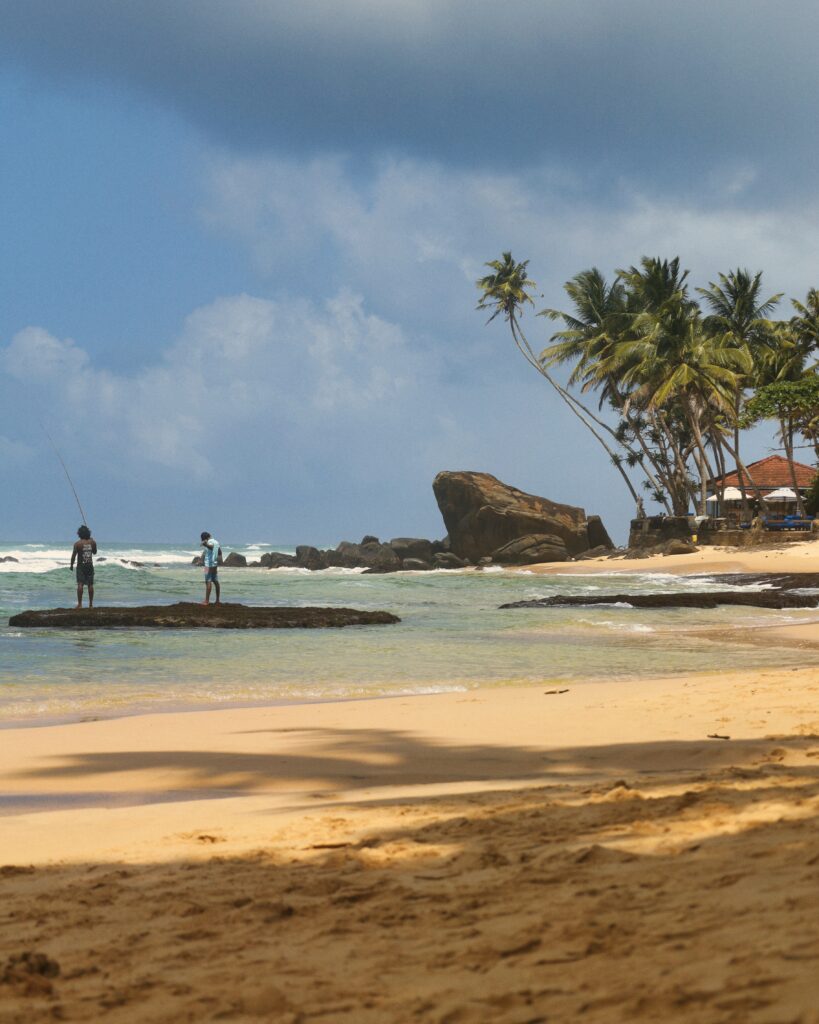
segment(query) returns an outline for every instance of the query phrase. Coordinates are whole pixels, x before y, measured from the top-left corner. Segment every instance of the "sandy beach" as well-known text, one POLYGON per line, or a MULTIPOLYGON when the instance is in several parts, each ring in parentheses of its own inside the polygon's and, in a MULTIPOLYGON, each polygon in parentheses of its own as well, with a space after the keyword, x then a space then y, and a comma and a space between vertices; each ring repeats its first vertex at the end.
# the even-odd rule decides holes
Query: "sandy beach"
POLYGON ((4 815, 0 835, 0 884, 3 893, 0 1022, 44 1020, 181 1021, 521 1022, 554 1020, 815 1021, 819 929, 813 907, 819 872, 819 672, 796 670, 575 684, 562 692, 504 687, 432 696, 147 716, 3 732, 0 755, 4 815))
POLYGON ((819 539, 744 548, 709 546, 702 546, 694 553, 682 555, 661 555, 653 554, 643 558, 624 557, 587 559, 576 563, 548 563, 530 566, 531 570, 541 574, 566 574, 577 575, 600 572, 665 572, 677 575, 687 575, 701 573, 762 573, 779 572, 786 573, 819 572, 819 539))

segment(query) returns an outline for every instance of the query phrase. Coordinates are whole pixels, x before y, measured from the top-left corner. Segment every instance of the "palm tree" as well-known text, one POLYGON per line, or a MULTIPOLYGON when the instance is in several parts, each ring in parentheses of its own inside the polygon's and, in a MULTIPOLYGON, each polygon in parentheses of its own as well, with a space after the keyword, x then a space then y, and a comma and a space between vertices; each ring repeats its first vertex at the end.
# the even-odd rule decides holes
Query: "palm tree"
POLYGON ((508 323, 516 346, 527 361, 543 376, 573 413, 587 428, 606 452, 623 479, 638 509, 641 505, 638 495, 622 464, 623 458, 610 447, 595 425, 606 426, 552 377, 547 368, 536 355, 520 325, 519 319, 527 303, 534 305, 528 290, 537 286, 528 278, 527 271, 529 261, 516 262, 510 251, 503 252, 500 260, 489 261, 485 265, 494 271, 475 282, 482 294, 477 309, 491 311, 490 322, 501 314, 508 323))
POLYGON ((569 386, 580 384, 582 392, 599 391, 599 409, 607 402, 621 416, 621 424, 615 429, 602 424, 625 451, 627 464, 640 466, 646 477, 645 487, 671 512, 667 496, 669 489, 662 467, 644 434, 648 426, 629 405, 628 397, 612 368, 617 345, 629 328, 631 316, 628 306, 628 294, 619 278, 610 285, 596 267, 580 273, 563 285, 574 307, 573 314, 549 308, 538 314, 554 320, 562 319, 566 329, 552 335, 552 344, 541 352, 539 359, 542 366, 548 367, 569 362, 574 364, 569 380, 569 386), (627 441, 632 437, 640 450, 635 450, 627 441))
MULTIPOLYGON (((636 388, 635 395, 651 411, 662 412, 668 405, 680 412, 693 437, 693 456, 698 469, 700 513, 704 515, 708 478, 714 477, 706 447, 707 442, 718 443, 718 433, 713 429, 717 418, 730 408, 729 396, 738 385, 739 376, 749 369, 746 353, 705 332, 698 305, 688 295, 686 280, 689 272, 680 270, 679 259, 665 260, 643 258, 639 266, 618 272, 635 298, 636 308, 632 324, 633 338, 618 345, 622 381, 636 388)), ((677 462, 677 474, 684 475, 687 452, 681 450, 672 423, 667 431, 677 462)))
MULTIPOLYGON (((726 274, 719 273, 719 283, 709 282, 709 287, 697 289, 711 311, 704 321, 704 330, 721 338, 724 345, 742 350, 747 354, 751 369, 763 358, 765 350, 769 348, 774 328, 770 316, 781 298, 782 292, 762 299, 762 271, 753 275, 746 269, 739 268, 726 274)), ((730 421, 733 431, 733 454, 736 461, 744 512, 749 512, 745 482, 746 467, 740 464, 740 419, 743 396, 750 382, 750 374, 738 374, 730 421)), ((753 485, 759 499, 759 489, 753 485)))

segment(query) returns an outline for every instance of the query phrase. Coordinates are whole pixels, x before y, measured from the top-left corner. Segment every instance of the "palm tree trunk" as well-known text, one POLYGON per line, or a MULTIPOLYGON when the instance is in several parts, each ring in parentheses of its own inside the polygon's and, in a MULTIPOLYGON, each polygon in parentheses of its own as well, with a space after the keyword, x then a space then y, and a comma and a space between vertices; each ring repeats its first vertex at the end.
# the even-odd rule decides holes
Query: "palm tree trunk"
POLYGON ((805 513, 804 504, 798 487, 793 450, 793 443, 794 427, 792 417, 788 416, 787 420, 780 420, 781 430, 781 434, 787 457, 793 489, 796 495, 797 509, 800 516, 804 517, 805 513))
POLYGON ((583 406, 566 393, 539 363, 535 357, 527 339, 519 327, 513 313, 509 319, 510 325, 515 343, 528 362, 532 364, 554 389, 573 413, 586 427, 604 449, 622 477, 635 503, 635 509, 639 509, 639 497, 621 463, 621 458, 608 445, 604 439, 584 416, 578 407, 583 406))

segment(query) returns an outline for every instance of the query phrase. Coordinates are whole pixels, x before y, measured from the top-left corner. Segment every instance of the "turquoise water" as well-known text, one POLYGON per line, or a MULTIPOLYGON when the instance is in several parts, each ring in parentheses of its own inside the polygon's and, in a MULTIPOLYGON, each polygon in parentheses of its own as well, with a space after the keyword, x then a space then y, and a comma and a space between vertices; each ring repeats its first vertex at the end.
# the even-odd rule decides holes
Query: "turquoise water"
MULTIPOLYGON (((607 593, 701 588, 704 584, 661 574, 543 577, 524 571, 403 573, 375 577, 341 569, 314 573, 298 570, 222 569, 223 600, 259 605, 326 605, 389 610, 402 617, 401 625, 330 630, 186 631, 130 630, 105 631, 11 629, 7 618, 25 608, 65 607, 74 603, 74 581, 67 568, 70 546, 0 544, 0 558, 11 553, 20 562, 0 564, 0 722, 72 720, 153 710, 433 692, 490 685, 543 684, 767 665, 819 664, 819 654, 692 634, 691 629, 783 623, 818 617, 816 612, 728 608, 715 611, 643 610, 612 606, 590 608, 498 610, 503 602, 558 593, 607 593)), ((202 572, 189 563, 196 550, 154 545, 101 545, 96 578, 97 604, 159 604, 202 599, 202 572), (147 563, 144 567, 124 566, 122 558, 147 563)), ((223 545, 223 550, 238 550, 252 558, 276 545, 223 545)), ((716 576, 704 586, 725 589, 716 576)))

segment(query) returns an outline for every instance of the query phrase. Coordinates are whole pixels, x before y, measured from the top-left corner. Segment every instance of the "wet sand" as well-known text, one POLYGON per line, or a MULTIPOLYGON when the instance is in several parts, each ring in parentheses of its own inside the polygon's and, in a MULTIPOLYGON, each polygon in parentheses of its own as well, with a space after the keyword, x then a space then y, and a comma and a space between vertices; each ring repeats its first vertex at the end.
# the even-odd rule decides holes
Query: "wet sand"
POLYGON ((121 1022, 231 1020, 382 1022, 667 1021, 815 1022, 819 933, 815 905, 819 858, 819 671, 804 669, 573 685, 563 693, 540 687, 343 703, 172 714, 3 732, 0 748, 0 790, 5 794, 0 835, 0 1022, 79 1020, 121 1022), (26 952, 44 954, 45 960, 9 960, 26 952))

